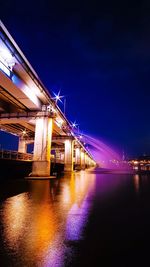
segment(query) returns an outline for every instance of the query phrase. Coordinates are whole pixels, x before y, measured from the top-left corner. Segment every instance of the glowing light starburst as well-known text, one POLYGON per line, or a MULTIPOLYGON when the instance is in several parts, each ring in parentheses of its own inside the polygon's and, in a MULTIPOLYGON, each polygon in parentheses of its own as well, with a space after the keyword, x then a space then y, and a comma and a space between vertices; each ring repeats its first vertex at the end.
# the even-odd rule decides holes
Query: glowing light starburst
POLYGON ((78 124, 77 125, 76 121, 72 122, 71 123, 71 124, 73 128, 77 128, 78 124))
POLYGON ((60 89, 59 92, 57 94, 53 92, 54 93, 54 97, 51 99, 54 99, 56 103, 59 101, 62 103, 63 103, 61 99, 65 96, 61 96, 60 93, 60 89))
POLYGON ((23 131, 22 129, 21 135, 23 136, 27 136, 28 134, 25 128, 23 131))

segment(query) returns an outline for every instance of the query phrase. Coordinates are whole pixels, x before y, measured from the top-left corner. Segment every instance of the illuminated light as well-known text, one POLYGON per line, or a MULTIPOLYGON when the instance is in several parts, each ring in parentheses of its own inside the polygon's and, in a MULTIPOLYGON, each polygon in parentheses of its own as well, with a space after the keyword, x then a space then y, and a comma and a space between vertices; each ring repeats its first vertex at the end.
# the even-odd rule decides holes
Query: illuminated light
POLYGON ((56 111, 54 107, 52 105, 51 109, 53 113, 56 113, 56 111))
POLYGON ((59 102, 63 103, 61 99, 65 96, 61 96, 60 94, 60 90, 58 93, 59 94, 55 94, 54 92, 55 97, 51 98, 54 99, 56 102, 57 104, 57 101, 61 101, 59 102))
POLYGON ((5 49, 1 49, 3 50, 0 50, 0 63, 1 61, 0 67, 9 77, 10 75, 10 73, 9 68, 11 71, 13 66, 14 66, 15 62, 13 57, 9 51, 5 49), (8 67, 9 69, 7 69, 8 67))
POLYGON ((8 62, 12 62, 13 57, 12 57, 11 53, 7 50, 6 49, 2 49, 1 51, 0 49, 0 55, 3 59, 4 61, 8 62))
POLYGON ((54 266, 63 266, 66 258, 66 253, 68 253, 68 246, 66 246, 66 241, 73 240, 71 241, 80 240, 84 237, 84 231, 91 212, 91 204, 89 202, 96 186, 95 174, 90 174, 78 173, 71 176, 71 179, 66 179, 59 196, 59 201, 54 201, 57 197, 57 189, 53 184, 48 181, 42 182, 44 181, 30 181, 29 186, 29 193, 24 193, 14 197, 5 200, 1 212, 1 223, 4 230, 4 241, 9 250, 13 252, 16 256, 20 255, 19 262, 19 266, 39 266, 43 267, 54 266))
POLYGON ((35 91, 33 91, 31 87, 30 89, 26 84, 22 82, 20 78, 19 78, 14 74, 12 78, 13 83, 22 90, 22 91, 36 106, 41 107, 41 104, 37 96, 35 91))
POLYGON ((137 163, 138 165, 138 161, 137 161, 132 162, 136 165, 137 163))
POLYGON ((85 154, 82 150, 81 152, 81 165, 84 169, 85 165, 85 154))
POLYGON ((28 134, 27 133, 26 130, 23 130, 22 133, 24 135, 28 134))
POLYGON ((71 140, 65 140, 65 171, 72 171, 73 169, 73 141, 71 140))
POLYGON ((59 128, 61 128, 63 124, 63 120, 59 117, 60 118, 56 118, 56 124, 57 124, 59 128))
POLYGON ((9 69, 1 62, 0 63, 0 68, 6 75, 10 77, 11 74, 9 69))
MULTIPOLYGON (((48 105, 47 107, 47 111, 51 112, 50 111, 54 113, 56 113, 56 109, 54 108, 52 104, 48 105)), ((45 105, 44 107, 43 105, 43 111, 45 111, 46 109, 45 105)))
POLYGON ((78 124, 77 125, 76 121, 74 121, 71 126, 74 128, 77 128, 78 124))
POLYGON ((19 250, 19 238, 21 237, 23 229, 25 229, 26 221, 28 215, 29 209, 29 204, 28 197, 27 193, 22 193, 22 194, 9 198, 6 200, 4 205, 3 212, 2 221, 4 225, 4 232, 5 240, 6 240, 9 247, 14 249, 19 250))
POLYGON ((140 179, 139 175, 136 174, 133 178, 134 180, 134 184, 135 190, 138 194, 139 191, 140 185, 140 179))
POLYGON ((87 199, 85 199, 81 204, 80 208, 76 203, 72 205, 72 206, 69 211, 67 218, 66 225, 66 239, 71 240, 78 240, 81 238, 84 227, 85 224, 88 216, 89 208, 87 199), (75 216, 75 214, 79 214, 81 216, 75 216))
POLYGON ((68 204, 70 203, 70 199, 71 195, 70 197, 71 191, 70 193, 69 186, 67 185, 65 185, 63 189, 63 203, 68 204))
POLYGON ((81 135, 78 137, 81 139, 84 137, 81 135))
POLYGON ((28 86, 24 85, 23 88, 24 93, 26 94, 33 103, 37 104, 37 97, 33 91, 31 91, 31 90, 28 86))
POLYGON ((55 107, 52 107, 52 111, 55 113, 57 113, 57 111, 53 108, 55 107))

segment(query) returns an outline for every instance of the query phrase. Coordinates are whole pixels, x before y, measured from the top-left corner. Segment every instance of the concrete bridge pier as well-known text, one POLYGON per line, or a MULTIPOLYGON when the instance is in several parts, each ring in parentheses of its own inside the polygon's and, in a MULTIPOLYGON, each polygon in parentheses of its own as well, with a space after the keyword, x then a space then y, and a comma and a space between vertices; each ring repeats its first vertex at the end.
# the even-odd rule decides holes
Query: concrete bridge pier
POLYGON ((88 168, 90 168, 90 161, 91 161, 90 157, 88 157, 88 168))
POLYGON ((26 141, 23 137, 19 137, 18 150, 18 152, 23 153, 27 153, 27 145, 26 141))
POLYGON ((74 142, 72 138, 67 138, 69 139, 65 140, 65 159, 64 170, 65 172, 69 172, 73 171, 73 154, 74 142))
POLYGON ((34 151, 32 168, 32 172, 31 177, 50 177, 50 163, 51 148, 52 134, 53 124, 53 120, 51 117, 47 116, 39 117, 37 115, 36 121, 35 134, 34 147, 34 151))
POLYGON ((88 167, 88 156, 85 152, 85 165, 87 169, 88 167))
POLYGON ((81 170, 81 148, 80 147, 76 147, 75 150, 75 160, 76 170, 81 170))
POLYGON ((83 149, 81 151, 81 169, 84 170, 85 168, 85 153, 83 149))
POLYGON ((85 156, 85 160, 86 168, 88 168, 88 155, 86 154, 85 156))

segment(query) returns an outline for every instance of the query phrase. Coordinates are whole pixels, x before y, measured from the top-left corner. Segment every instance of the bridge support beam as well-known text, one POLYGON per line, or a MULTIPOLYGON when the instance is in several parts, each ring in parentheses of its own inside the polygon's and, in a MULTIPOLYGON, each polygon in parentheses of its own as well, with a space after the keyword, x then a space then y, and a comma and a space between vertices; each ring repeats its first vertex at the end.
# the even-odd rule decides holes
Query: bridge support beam
POLYGON ((88 156, 85 152, 85 168, 88 168, 88 156))
POLYGON ((91 168, 92 166, 92 159, 90 159, 89 164, 91 168))
POLYGON ((75 160, 76 170, 80 170, 81 168, 81 148, 80 147, 76 147, 75 150, 75 160))
POLYGON ((21 137, 19 137, 18 150, 18 152, 23 153, 27 153, 27 144, 25 139, 21 137))
POLYGON ((72 139, 69 139, 65 140, 65 161, 64 170, 65 172, 69 172, 73 171, 73 149, 74 143, 72 139))
POLYGON ((50 175, 50 161, 52 133, 53 123, 53 119, 49 117, 37 117, 36 120, 35 136, 34 147, 34 159, 32 167, 32 173, 31 177, 49 177, 50 175))
POLYGON ((91 160, 89 156, 88 158, 88 168, 90 168, 90 160, 91 160))
POLYGON ((85 153, 82 149, 81 154, 81 169, 83 169, 84 171, 85 167, 85 153))

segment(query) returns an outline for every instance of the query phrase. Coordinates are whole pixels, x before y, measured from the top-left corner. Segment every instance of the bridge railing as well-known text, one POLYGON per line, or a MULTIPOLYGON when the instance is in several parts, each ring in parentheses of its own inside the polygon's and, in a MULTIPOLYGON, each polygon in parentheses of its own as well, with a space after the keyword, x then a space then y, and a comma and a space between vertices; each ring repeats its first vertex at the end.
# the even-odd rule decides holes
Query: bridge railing
MULTIPOLYGON (((23 161, 32 161, 33 159, 33 154, 27 153, 22 153, 17 151, 7 150, 1 149, 0 152, 0 159, 18 160, 23 161)), ((51 157, 51 162, 55 163, 59 163, 64 164, 64 159, 55 158, 51 157)))
POLYGON ((0 152, 0 159, 6 159, 13 160, 28 161, 32 161, 33 159, 33 155, 29 153, 21 153, 17 151, 14 151, 1 149, 0 152))

